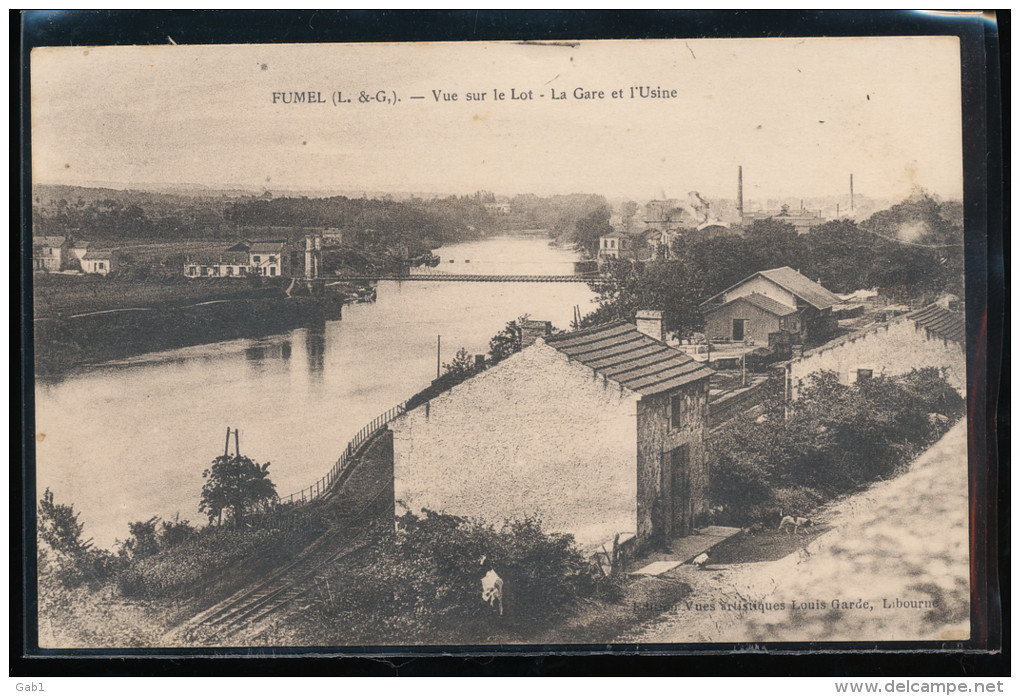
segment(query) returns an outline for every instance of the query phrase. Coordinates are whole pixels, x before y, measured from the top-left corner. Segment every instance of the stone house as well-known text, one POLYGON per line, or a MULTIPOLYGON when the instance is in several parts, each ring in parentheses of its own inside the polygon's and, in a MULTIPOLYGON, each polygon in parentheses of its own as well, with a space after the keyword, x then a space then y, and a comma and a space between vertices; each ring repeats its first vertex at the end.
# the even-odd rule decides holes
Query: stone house
POLYGON ((80 258, 81 269, 83 273, 90 274, 106 275, 116 270, 119 262, 118 253, 114 250, 89 250, 80 258))
POLYGON ((66 236, 34 236, 32 240, 33 248, 33 270, 40 271, 60 271, 66 269, 69 255, 69 242, 66 236))
POLYGON ((419 512, 425 508, 499 524, 507 518, 540 517, 548 530, 572 534, 583 549, 592 550, 620 535, 623 543, 644 547, 691 533, 707 508, 708 475, 705 448, 710 370, 665 343, 660 312, 641 312, 636 324, 618 322, 575 332, 550 335, 548 322, 528 322, 522 329, 523 350, 397 418, 390 424, 394 437, 394 494, 396 511, 419 512))
POLYGON ((251 273, 271 277, 289 277, 291 269, 291 259, 287 241, 268 241, 260 242, 256 241, 251 244, 249 251, 251 273))
POLYGON ((230 250, 190 254, 185 262, 185 275, 190 278, 205 277, 245 277, 251 272, 248 251, 230 250))
POLYGON ((849 384, 858 380, 880 375, 891 376, 905 374, 916 368, 935 367, 945 369, 949 383, 962 394, 966 394, 966 331, 963 313, 933 303, 924 308, 863 329, 805 352, 787 364, 787 387, 791 396, 795 399, 802 383, 810 374, 821 371, 834 371, 842 383, 849 384))
POLYGON ((837 329, 837 321, 832 312, 834 307, 842 303, 841 298, 788 266, 761 271, 752 275, 702 303, 701 307, 706 321, 706 335, 710 340, 751 341, 765 346, 768 342, 768 334, 780 330, 790 332, 793 344, 807 341, 822 341, 837 329))

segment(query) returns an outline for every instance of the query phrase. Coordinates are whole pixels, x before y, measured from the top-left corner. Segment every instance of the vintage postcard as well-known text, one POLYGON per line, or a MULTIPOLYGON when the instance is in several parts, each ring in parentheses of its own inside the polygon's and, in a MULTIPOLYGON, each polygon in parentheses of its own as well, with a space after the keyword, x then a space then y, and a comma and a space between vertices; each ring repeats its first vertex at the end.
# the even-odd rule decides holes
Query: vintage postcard
POLYGON ((615 41, 37 47, 31 51, 31 249, 34 320, 35 613, 38 646, 47 649, 350 647, 762 643, 917 641, 955 645, 972 637, 968 472, 961 45, 955 36, 615 41))

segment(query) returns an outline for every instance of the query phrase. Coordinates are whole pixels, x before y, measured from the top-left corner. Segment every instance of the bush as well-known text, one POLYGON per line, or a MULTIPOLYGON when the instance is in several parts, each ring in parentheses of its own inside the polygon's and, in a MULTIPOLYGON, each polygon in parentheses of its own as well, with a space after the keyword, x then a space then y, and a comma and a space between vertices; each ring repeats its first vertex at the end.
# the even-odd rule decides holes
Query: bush
POLYGON ((427 510, 420 516, 409 514, 400 518, 396 537, 389 531, 371 544, 370 558, 356 566, 336 568, 335 574, 319 586, 319 620, 327 625, 326 631, 350 641, 377 642, 421 641, 462 642, 485 640, 498 627, 525 630, 532 629, 573 604, 576 599, 598 590, 588 563, 569 535, 547 533, 538 518, 506 522, 501 528, 427 510), (503 578, 504 615, 500 618, 481 598, 482 558, 503 578))
POLYGON ((111 578, 118 568, 118 560, 106 550, 93 548, 92 539, 84 539, 84 524, 78 521, 80 513, 75 512, 72 505, 56 503, 52 492, 47 487, 37 509, 39 573, 67 588, 75 588, 86 584, 90 587, 98 587, 111 578))
POLYGON ((803 514, 824 498, 851 491, 877 479, 895 475, 906 463, 944 434, 964 412, 964 402, 938 369, 926 368, 899 377, 876 377, 845 386, 833 372, 818 372, 809 377, 799 400, 786 405, 778 402, 767 404, 763 416, 738 419, 710 444, 709 455, 712 473, 711 490, 713 504, 721 506, 733 523, 764 521, 779 508, 803 514))

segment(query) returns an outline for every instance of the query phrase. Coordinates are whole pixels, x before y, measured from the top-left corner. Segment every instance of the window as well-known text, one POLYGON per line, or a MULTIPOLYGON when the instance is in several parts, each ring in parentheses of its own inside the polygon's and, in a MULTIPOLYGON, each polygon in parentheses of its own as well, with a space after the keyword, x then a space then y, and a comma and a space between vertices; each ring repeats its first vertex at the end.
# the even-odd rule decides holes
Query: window
POLYGON ((247 273, 247 268, 241 265, 238 269, 238 275, 246 275, 247 273))
POLYGON ((105 269, 105 265, 104 262, 98 262, 97 266, 98 270, 103 270, 105 269))
POLYGON ((677 393, 670 396, 670 419, 672 428, 676 429, 681 428, 684 424, 684 416, 685 410, 684 397, 684 393, 677 393))
POLYGON ((189 275, 191 276, 195 276, 196 274, 196 267, 192 266, 190 267, 189 268, 189 275))
POLYGON ((269 263, 276 263, 276 257, 274 256, 270 256, 269 259, 269 263))
POLYGON ((860 381, 872 378, 873 376, 873 369, 858 369, 856 374, 857 376, 857 381, 860 381))
POLYGON ((274 267, 270 267, 269 271, 269 275, 271 276, 275 276, 276 274, 276 268, 274 267))
POLYGON ((226 275, 228 276, 232 276, 233 274, 233 267, 229 266, 227 267, 226 268, 226 275))
POLYGON ((259 256, 253 256, 252 259, 254 261, 252 262, 257 264, 260 263, 261 259, 261 257, 259 256))

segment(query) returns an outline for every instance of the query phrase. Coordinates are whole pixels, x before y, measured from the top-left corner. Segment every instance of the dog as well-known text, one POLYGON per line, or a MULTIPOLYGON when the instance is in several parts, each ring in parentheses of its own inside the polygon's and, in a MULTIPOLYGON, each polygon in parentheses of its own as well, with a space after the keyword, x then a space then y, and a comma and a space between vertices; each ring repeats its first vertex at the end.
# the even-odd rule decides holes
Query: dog
MULTIPOLYGON (((481 578, 482 592, 482 601, 488 603, 490 607, 494 610, 498 607, 499 616, 503 616, 503 580, 492 567, 488 567, 486 574, 481 578)), ((482 556, 480 563, 486 569, 486 556, 482 556)))
POLYGON ((780 532, 785 528, 792 527, 793 531, 792 533, 795 534, 799 533, 800 528, 810 526, 813 524, 812 520, 808 518, 794 516, 788 515, 784 515, 778 528, 780 532))

